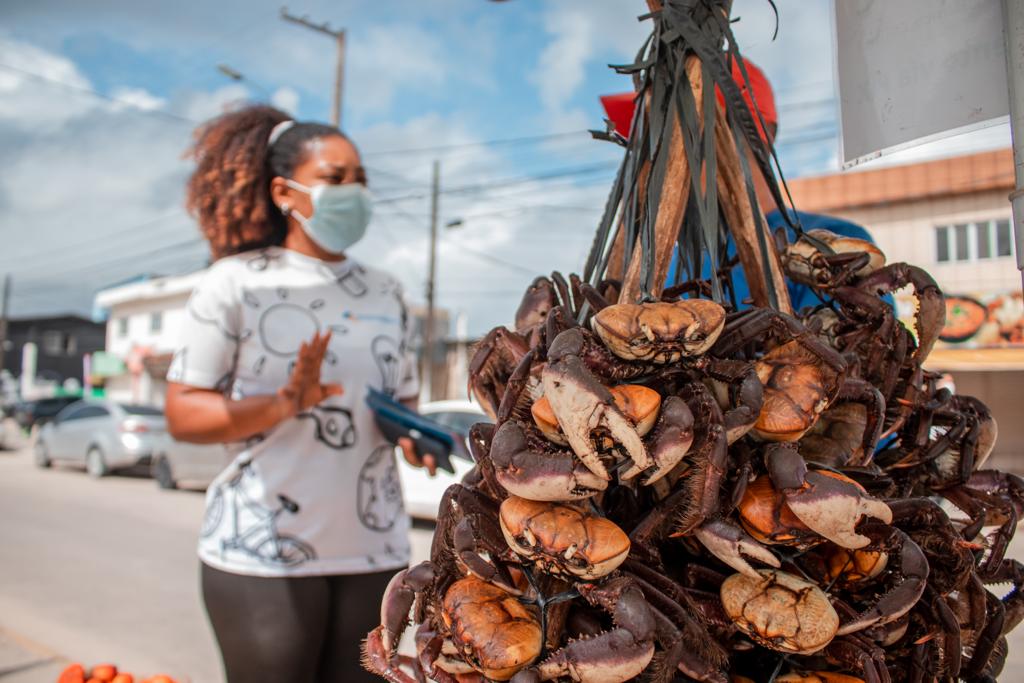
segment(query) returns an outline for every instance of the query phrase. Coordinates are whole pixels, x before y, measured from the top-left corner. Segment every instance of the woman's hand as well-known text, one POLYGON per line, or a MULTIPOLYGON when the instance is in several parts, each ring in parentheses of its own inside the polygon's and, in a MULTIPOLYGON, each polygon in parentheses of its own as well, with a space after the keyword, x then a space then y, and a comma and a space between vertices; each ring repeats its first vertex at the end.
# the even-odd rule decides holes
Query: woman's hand
POLYGON ((282 419, 287 419, 322 402, 331 396, 340 395, 344 392, 341 384, 322 384, 320 380, 321 368, 331 337, 331 332, 329 331, 322 335, 316 333, 311 340, 301 345, 293 368, 287 384, 277 392, 282 412, 282 419))
POLYGON ((405 460, 414 467, 426 467, 428 471, 429 476, 434 477, 437 469, 436 458, 433 454, 427 453, 420 457, 416 450, 415 443, 410 437, 399 437, 398 444, 402 450, 405 460))

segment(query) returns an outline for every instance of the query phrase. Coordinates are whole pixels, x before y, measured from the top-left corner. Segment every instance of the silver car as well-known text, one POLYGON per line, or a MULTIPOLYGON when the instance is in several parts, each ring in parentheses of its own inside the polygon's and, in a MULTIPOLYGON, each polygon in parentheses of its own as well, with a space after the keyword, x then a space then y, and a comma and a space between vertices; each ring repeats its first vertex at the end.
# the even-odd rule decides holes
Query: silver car
POLYGON ((227 449, 223 444, 195 444, 175 440, 168 435, 161 450, 154 455, 151 473, 160 488, 173 489, 181 485, 191 488, 205 488, 232 461, 227 449))
POLYGON ((102 477, 114 470, 141 465, 148 466, 154 453, 161 449, 166 438, 166 422, 162 411, 155 407, 119 403, 108 401, 84 400, 67 406, 40 429, 35 447, 36 465, 48 468, 53 461, 64 461, 84 465, 87 472, 94 477, 102 477))

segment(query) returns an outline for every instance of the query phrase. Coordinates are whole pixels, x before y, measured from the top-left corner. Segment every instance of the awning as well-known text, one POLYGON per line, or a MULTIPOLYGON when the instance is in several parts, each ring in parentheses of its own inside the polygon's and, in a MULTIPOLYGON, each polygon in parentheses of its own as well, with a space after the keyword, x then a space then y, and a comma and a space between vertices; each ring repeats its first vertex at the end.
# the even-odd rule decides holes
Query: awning
POLYGON ((125 364, 123 360, 117 356, 104 351, 97 351, 92 354, 91 361, 91 373, 93 377, 98 378, 117 376, 124 374, 126 370, 125 364))
POLYGON ((926 369, 934 371, 1024 371, 1024 347, 1016 347, 980 348, 937 348, 933 349, 926 360, 924 365, 926 369))

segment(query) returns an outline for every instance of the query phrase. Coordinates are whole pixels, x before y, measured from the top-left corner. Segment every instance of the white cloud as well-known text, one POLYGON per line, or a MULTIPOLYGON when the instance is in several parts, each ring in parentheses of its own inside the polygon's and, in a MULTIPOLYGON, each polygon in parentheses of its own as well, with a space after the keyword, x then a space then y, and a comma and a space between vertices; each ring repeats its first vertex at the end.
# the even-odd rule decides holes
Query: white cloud
POLYGON ((270 101, 272 105, 290 114, 295 115, 298 110, 300 97, 298 92, 292 88, 288 87, 283 87, 277 89, 271 96, 270 101))
POLYGON ((97 107, 97 100, 87 92, 92 85, 71 61, 27 43, 7 38, 0 38, 0 82, 0 123, 26 130, 48 130, 97 107), (54 103, 53 91, 55 87, 62 88, 65 94, 59 106, 54 103))
POLYGON ((550 0, 544 6, 542 19, 544 29, 552 38, 542 50, 531 79, 538 89, 539 97, 546 110, 545 118, 551 130, 566 123, 585 120, 592 125, 592 120, 579 111, 566 111, 567 104, 585 81, 587 73, 594 68, 606 69, 606 65, 597 61, 598 56, 610 53, 628 57, 635 53, 650 30, 650 23, 635 20, 642 9, 641 5, 634 5, 617 0, 594 0, 584 3, 569 3, 550 0))
POLYGON ((140 88, 118 88, 112 91, 111 96, 118 101, 114 103, 114 109, 119 109, 125 107, 134 108, 143 111, 151 111, 164 108, 167 103, 166 99, 156 96, 144 89, 140 88))

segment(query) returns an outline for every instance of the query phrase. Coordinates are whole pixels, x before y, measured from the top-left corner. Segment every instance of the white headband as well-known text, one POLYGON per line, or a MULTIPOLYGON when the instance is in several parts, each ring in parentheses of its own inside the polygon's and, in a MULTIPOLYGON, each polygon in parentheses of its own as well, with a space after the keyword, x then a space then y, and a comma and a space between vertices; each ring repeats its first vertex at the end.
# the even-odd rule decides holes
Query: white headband
POLYGON ((293 120, 286 120, 277 124, 272 130, 268 138, 268 147, 272 146, 285 132, 294 126, 296 122, 293 120))

